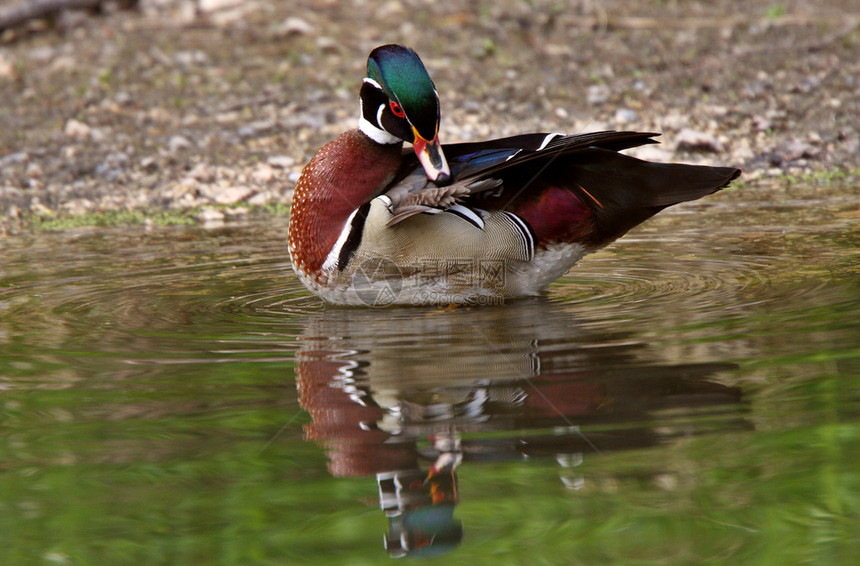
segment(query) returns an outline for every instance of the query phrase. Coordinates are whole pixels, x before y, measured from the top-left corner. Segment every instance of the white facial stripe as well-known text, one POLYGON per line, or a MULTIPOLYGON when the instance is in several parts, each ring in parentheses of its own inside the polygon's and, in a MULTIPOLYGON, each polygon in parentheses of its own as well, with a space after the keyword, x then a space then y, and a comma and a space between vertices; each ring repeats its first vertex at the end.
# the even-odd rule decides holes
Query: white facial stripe
MULTIPOLYGON (((360 103, 359 122, 358 127, 360 131, 377 143, 386 145, 391 144, 400 143, 402 140, 390 134, 374 124, 368 121, 364 116, 364 101, 360 97, 360 103)), ((380 105, 376 117, 377 123, 381 125, 381 116, 384 109, 385 105, 380 105)), ((371 78, 365 78, 364 81, 382 90, 379 84, 371 78)))
POLYGON ((380 90, 384 90, 383 89, 380 84, 371 78, 366 76, 363 80, 364 83, 368 83, 377 88, 380 90))

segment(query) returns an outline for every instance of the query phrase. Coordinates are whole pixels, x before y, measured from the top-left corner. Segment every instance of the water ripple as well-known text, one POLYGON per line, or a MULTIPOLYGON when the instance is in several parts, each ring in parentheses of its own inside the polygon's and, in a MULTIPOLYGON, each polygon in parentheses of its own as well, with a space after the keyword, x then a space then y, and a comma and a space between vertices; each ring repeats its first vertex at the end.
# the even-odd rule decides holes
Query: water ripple
MULTIPOLYGON (((296 337, 306 316, 323 308, 320 301, 305 290, 291 271, 285 243, 286 221, 280 220, 273 225, 261 222, 209 231, 198 229, 127 229, 58 234, 38 234, 0 241, 0 318, 28 322, 32 341, 37 328, 42 342, 64 343, 72 336, 85 337, 100 336, 105 344, 124 348, 143 337, 163 340, 180 352, 196 339, 188 332, 209 328, 214 336, 235 331, 252 342, 267 334, 296 337)), ((731 228, 703 230, 688 220, 673 218, 673 230, 647 225, 601 253, 589 256, 550 288, 549 299, 573 307, 581 317, 596 320, 634 319, 675 324, 705 318, 744 316, 752 307, 822 293, 831 280, 823 275, 832 263, 845 262, 845 254, 831 249, 817 250, 814 237, 791 238, 782 230, 731 228)), ((18 333, 0 320, 0 336, 18 333)), ((383 318, 396 316, 391 308, 383 318)))

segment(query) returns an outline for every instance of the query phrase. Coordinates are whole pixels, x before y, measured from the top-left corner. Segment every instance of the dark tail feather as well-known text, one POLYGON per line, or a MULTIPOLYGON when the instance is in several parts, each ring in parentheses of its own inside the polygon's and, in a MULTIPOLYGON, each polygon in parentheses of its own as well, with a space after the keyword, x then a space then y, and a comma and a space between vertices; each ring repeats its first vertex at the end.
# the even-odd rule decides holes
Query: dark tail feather
POLYGON ((594 147, 567 155, 561 172, 564 177, 563 185, 579 193, 581 199, 591 207, 595 221, 590 244, 603 245, 617 238, 666 207, 683 202, 695 200, 724 188, 740 175, 740 169, 725 167, 715 167, 680 164, 654 163, 594 147))

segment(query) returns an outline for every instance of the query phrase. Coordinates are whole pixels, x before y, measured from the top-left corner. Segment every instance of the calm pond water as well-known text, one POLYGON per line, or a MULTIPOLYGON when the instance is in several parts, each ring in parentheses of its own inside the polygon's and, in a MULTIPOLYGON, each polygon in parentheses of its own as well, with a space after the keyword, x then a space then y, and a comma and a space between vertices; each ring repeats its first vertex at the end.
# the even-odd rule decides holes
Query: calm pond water
POLYGON ((598 255, 590 256, 540 298, 487 307, 353 309, 324 306, 302 288, 290 270, 285 244, 286 218, 215 228, 104 229, 0 238, 0 564, 383 564, 400 555, 440 555, 432 560, 468 564, 855 564, 860 551, 860 254, 858 188, 820 196, 812 187, 760 195, 753 189, 735 191, 666 213, 598 255))

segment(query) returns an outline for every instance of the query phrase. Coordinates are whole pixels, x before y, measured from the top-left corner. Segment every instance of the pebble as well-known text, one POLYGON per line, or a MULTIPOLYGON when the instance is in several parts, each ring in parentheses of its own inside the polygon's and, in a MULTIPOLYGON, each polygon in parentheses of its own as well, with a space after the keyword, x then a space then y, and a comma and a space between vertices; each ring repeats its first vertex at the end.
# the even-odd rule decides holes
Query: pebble
POLYGON ((274 193, 271 191, 261 191, 251 197, 247 201, 248 204, 254 206, 260 206, 264 205, 268 203, 274 199, 274 193))
POLYGON ((83 198, 79 199, 74 199, 69 201, 62 205, 62 209, 73 215, 82 215, 93 208, 94 204, 91 200, 83 198))
POLYGON ((151 156, 147 156, 140 160, 140 168, 148 172, 155 172, 158 168, 158 163, 155 157, 151 156))
POLYGON ((324 52, 332 54, 337 52, 340 46, 337 40, 331 37, 325 36, 319 36, 315 41, 317 48, 324 52))
POLYGON ((28 58, 37 62, 48 62, 56 57, 56 49, 51 46, 41 46, 29 50, 27 54, 28 58))
POLYGON ((755 116, 752 121, 755 128, 759 131, 765 131, 770 130, 772 126, 772 122, 768 119, 762 116, 755 116))
POLYGON ((232 218, 241 218, 246 217, 250 213, 250 209, 243 206, 234 208, 230 208, 223 211, 226 216, 232 218))
POLYGON ((38 178, 43 176, 43 170, 42 166, 38 163, 29 163, 26 169, 26 173, 27 177, 32 178, 38 178))
POLYGON ((16 68, 12 60, 3 53, 0 53, 0 79, 14 80, 18 78, 18 73, 16 68))
POLYGON ((213 185, 200 186, 200 195, 218 204, 231 205, 246 200, 254 194, 255 190, 250 187, 244 186, 231 186, 221 187, 213 185))
POLYGON ((708 133, 688 128, 684 128, 675 136, 676 146, 676 151, 699 152, 713 152, 717 153, 725 151, 725 147, 722 142, 713 135, 708 133))
POLYGON ((587 99, 588 103, 594 105, 603 104, 607 102, 611 93, 610 88, 604 84, 597 85, 592 85, 588 87, 587 94, 587 99))
POLYGON ((200 222, 205 226, 213 226, 222 224, 225 217, 224 213, 214 208, 206 207, 201 210, 197 217, 200 222))
POLYGON ((250 137, 270 131, 276 126, 275 122, 271 120, 260 120, 243 125, 238 128, 237 133, 242 137, 250 137))
POLYGON ((313 26, 305 20, 298 17, 292 16, 285 19, 281 25, 278 31, 281 34, 289 36, 290 35, 307 35, 313 32, 313 26))
POLYGON ((251 177, 257 184, 267 184, 272 182, 275 177, 275 173, 273 167, 267 164, 258 164, 251 173, 251 177))
POLYGON ((619 124, 628 124, 637 122, 639 119, 638 113, 634 110, 629 108, 621 108, 616 110, 615 117, 615 121, 619 124))
POLYGON ((26 163, 29 159, 29 153, 22 151, 17 151, 19 152, 10 153, 1 157, 0 158, 0 169, 13 165, 26 163))
POLYGON ((193 146, 192 142, 185 137, 181 135, 174 135, 169 138, 168 143, 168 151, 173 154, 175 154, 183 150, 189 149, 193 146))
POLYGON ((287 169, 291 168, 297 162, 294 158, 284 155, 279 156, 270 156, 267 160, 268 165, 276 168, 287 169))
POLYGON ((200 163, 196 165, 188 172, 187 177, 202 182, 210 183, 214 181, 216 177, 216 171, 208 165, 204 163, 200 163))
POLYGON ((198 50, 191 51, 179 51, 173 56, 176 63, 185 67, 190 67, 196 65, 202 65, 208 63, 208 57, 205 52, 198 50))
POLYGON ((809 143, 801 140, 791 140, 778 148, 776 151, 784 161, 793 161, 805 158, 815 158, 820 152, 820 150, 809 143))
POLYGON ((627 153, 630 155, 646 161, 665 162, 673 161, 674 157, 672 152, 658 145, 647 145, 631 149, 627 153))
POLYGON ((64 127, 64 133, 66 137, 83 141, 89 139, 92 131, 91 127, 85 123, 73 118, 67 121, 64 127))
POLYGON ((30 203, 30 211, 39 216, 46 217, 54 216, 54 211, 48 207, 41 203, 39 197, 33 197, 30 203))

